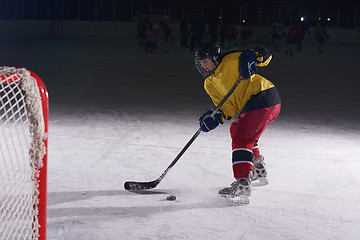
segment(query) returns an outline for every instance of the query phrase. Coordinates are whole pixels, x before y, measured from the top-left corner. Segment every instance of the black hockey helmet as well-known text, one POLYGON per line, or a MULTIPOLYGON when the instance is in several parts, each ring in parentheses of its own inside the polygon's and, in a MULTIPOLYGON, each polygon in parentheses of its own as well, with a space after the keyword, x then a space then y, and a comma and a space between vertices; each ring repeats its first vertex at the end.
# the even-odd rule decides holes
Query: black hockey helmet
POLYGON ((213 73, 216 68, 220 62, 221 60, 222 49, 220 45, 221 44, 213 43, 203 43, 196 52, 195 54, 195 58, 194 62, 197 69, 204 77, 208 76, 213 73), (215 68, 214 69, 210 71, 203 68, 200 63, 200 60, 204 60, 205 59, 209 59, 215 64, 215 68))

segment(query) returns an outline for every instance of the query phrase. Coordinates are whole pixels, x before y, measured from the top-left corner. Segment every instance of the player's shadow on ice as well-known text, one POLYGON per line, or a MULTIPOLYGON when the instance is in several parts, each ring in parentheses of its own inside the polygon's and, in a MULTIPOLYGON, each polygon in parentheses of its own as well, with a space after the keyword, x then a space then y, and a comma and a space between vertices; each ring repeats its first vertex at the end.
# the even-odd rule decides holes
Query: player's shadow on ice
POLYGON ((165 201, 166 198, 170 193, 174 193, 174 190, 169 190, 164 189, 158 190, 132 192, 124 190, 93 191, 65 192, 52 192, 48 193, 48 214, 49 218, 70 217, 81 217, 85 218, 92 217, 116 216, 118 217, 141 216, 149 214, 156 214, 160 211, 178 211, 190 209, 203 209, 212 208, 231 207, 231 204, 227 204, 223 201, 203 202, 195 202, 190 203, 174 201, 165 201), (145 204, 142 200, 136 201, 133 199, 123 200, 121 199, 109 200, 111 196, 116 197, 126 197, 140 195, 161 195, 162 193, 164 197, 154 199, 154 204, 151 204, 152 200, 147 200, 145 204), (99 207, 94 206, 93 202, 90 207, 88 203, 83 205, 78 201, 88 200, 98 198, 99 207), (52 208, 52 205, 56 205, 61 204, 69 205, 69 207, 56 207, 52 208), (126 201, 125 206, 121 206, 121 201, 126 201), (120 205, 118 206, 110 206, 109 202, 113 205, 120 205), (159 202, 165 202, 165 204, 158 204, 159 202), (104 196, 106 200, 102 199, 104 196))
POLYGON ((158 190, 136 191, 114 190, 104 190, 100 191, 75 191, 53 192, 49 192, 47 202, 49 206, 62 203, 79 201, 99 197, 109 197, 114 196, 129 195, 129 193, 140 194, 145 195, 168 194, 168 190, 158 190))

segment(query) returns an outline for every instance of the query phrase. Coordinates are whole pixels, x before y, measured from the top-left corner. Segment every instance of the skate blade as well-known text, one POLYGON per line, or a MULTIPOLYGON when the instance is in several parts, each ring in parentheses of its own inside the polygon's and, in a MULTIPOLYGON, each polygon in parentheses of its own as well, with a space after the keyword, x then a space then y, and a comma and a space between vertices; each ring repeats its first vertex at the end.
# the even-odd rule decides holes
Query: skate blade
POLYGON ((221 197, 225 198, 227 200, 232 204, 237 205, 246 205, 250 203, 250 201, 249 197, 245 195, 241 195, 233 197, 232 197, 228 195, 221 195, 221 197))
POLYGON ((250 203, 249 197, 245 195, 242 195, 238 196, 231 198, 230 199, 231 202, 236 205, 246 205, 250 203))
POLYGON ((261 186, 268 185, 268 181, 266 177, 262 177, 260 178, 259 178, 251 183, 252 186, 255 187, 261 186))

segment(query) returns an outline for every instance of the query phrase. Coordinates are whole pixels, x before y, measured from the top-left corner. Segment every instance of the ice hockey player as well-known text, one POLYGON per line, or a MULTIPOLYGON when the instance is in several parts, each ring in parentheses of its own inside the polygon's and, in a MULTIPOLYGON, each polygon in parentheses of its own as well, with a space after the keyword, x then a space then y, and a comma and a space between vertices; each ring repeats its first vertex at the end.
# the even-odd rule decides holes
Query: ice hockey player
POLYGON ((259 185, 263 185, 267 184, 267 174, 263 158, 258 147, 258 140, 265 129, 271 122, 277 118, 281 108, 281 100, 276 87, 268 80, 257 74, 257 68, 267 66, 272 58, 270 54, 265 48, 259 47, 249 50, 235 50, 223 53, 222 48, 217 44, 213 44, 209 43, 202 46, 195 52, 195 66, 204 78, 204 86, 205 90, 216 106, 220 102, 239 78, 242 79, 240 83, 232 94, 212 119, 210 116, 212 109, 206 112, 199 118, 200 126, 203 132, 207 132, 214 129, 225 120, 231 120, 238 112, 238 116, 232 123, 230 129, 230 133, 232 140, 232 163, 233 173, 236 180, 230 186, 219 191, 220 195, 227 198, 233 199, 242 204, 248 204, 251 193, 251 185, 253 180, 259 185))
POLYGON ((299 31, 299 26, 297 25, 292 24, 289 29, 287 33, 287 45, 286 55, 294 56, 293 55, 293 54, 295 50, 297 42, 299 31))
POLYGON ((320 54, 323 54, 323 50, 322 49, 325 41, 325 37, 327 40, 329 37, 328 33, 327 32, 324 20, 320 19, 315 29, 315 33, 316 39, 318 46, 318 50, 320 54))
POLYGON ((156 30, 151 27, 149 27, 146 29, 145 36, 145 49, 146 53, 154 53, 158 47, 157 45, 158 33, 156 30))

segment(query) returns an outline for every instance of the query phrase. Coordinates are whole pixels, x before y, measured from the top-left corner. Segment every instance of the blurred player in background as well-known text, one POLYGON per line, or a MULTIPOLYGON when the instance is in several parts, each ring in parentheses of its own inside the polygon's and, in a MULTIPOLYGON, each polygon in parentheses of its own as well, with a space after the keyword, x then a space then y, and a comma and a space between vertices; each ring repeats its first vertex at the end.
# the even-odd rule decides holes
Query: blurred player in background
POLYGON ((325 24, 323 20, 320 20, 317 25, 315 29, 315 35, 318 46, 318 50, 320 54, 323 54, 323 50, 322 49, 325 41, 325 37, 327 40, 329 37, 328 33, 327 32, 327 28, 326 30, 325 24))

